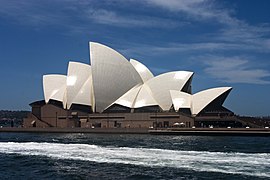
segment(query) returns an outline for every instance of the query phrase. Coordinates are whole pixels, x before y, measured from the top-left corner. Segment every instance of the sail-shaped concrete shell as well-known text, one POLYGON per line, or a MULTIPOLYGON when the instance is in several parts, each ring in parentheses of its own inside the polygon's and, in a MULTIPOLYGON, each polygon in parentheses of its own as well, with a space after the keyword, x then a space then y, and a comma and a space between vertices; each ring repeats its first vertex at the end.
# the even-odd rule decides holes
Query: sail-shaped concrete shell
POLYGON ((148 80, 153 78, 154 77, 151 71, 143 64, 136 60, 132 59, 130 59, 130 62, 134 67, 139 74, 143 81, 144 82, 148 81, 148 80))
POLYGON ((92 67, 91 65, 75 62, 70 62, 69 64, 67 76, 61 75, 43 75, 43 85, 45 101, 47 103, 51 100, 61 101, 64 107, 69 109, 72 104, 86 105, 92 107, 93 112, 102 112, 106 109, 115 104, 136 109, 151 106, 158 106, 163 110, 168 112, 173 104, 176 111, 182 108, 186 109, 190 108, 191 114, 195 116, 201 112, 210 110, 215 107, 220 108, 232 88, 228 87, 214 88, 199 92, 191 96, 191 84, 193 72, 181 71, 170 72, 154 77, 150 70, 143 64, 133 59, 129 61, 123 56, 114 50, 101 44, 90 42, 90 55, 92 67))
POLYGON ((118 104, 126 107, 133 108, 133 105, 139 92, 142 87, 142 85, 140 84, 138 85, 135 86, 135 87, 131 89, 117 100, 111 105, 115 104, 118 104))
POLYGON ((48 103, 50 99, 60 101, 62 102, 64 107, 65 107, 66 101, 66 96, 65 98, 66 92, 66 81, 67 77, 64 75, 57 75, 54 74, 50 75, 44 75, 43 78, 43 90, 44 94, 45 102, 48 103))
POLYGON ((162 74, 153 78, 146 82, 147 85, 150 89, 152 93, 154 98, 158 103, 161 108, 165 111, 167 111, 171 108, 172 104, 172 98, 171 100, 170 90, 175 90, 180 91, 184 86, 193 74, 193 72, 183 71, 174 71, 176 72, 171 72, 162 74))
POLYGON ((159 105, 153 97, 152 93, 148 86, 145 84, 141 85, 138 85, 133 88, 126 93, 122 96, 116 101, 111 105, 118 104, 126 107, 133 108, 138 108, 150 106, 159 105))
POLYGON ((134 103, 133 108, 138 108, 150 106, 159 105, 155 99, 154 98, 152 92, 148 86, 147 84, 143 84, 142 87, 139 92, 136 98, 134 103))
POLYGON ((202 91, 199 92, 193 95, 192 96, 192 109, 191 111, 194 116, 195 116, 201 112, 205 107, 220 96, 229 91, 233 88, 230 87, 221 87, 217 88, 213 88, 202 91))
POLYGON ((87 64, 76 62, 69 62, 67 80, 67 106, 68 110, 70 108, 72 104, 78 104, 92 106, 92 79, 91 66, 87 64))
POLYGON ((170 92, 171 96, 175 111, 178 111, 180 107, 181 108, 189 108, 190 110, 191 106, 192 95, 189 94, 184 92, 172 90, 170 92))
POLYGON ((106 107, 107 107, 114 102, 120 97, 136 85, 143 82, 139 74, 127 59, 119 53, 112 49, 108 47, 101 44, 97 43, 90 42, 90 57, 91 61, 94 92, 96 107, 96 111, 100 112, 104 111, 106 107))

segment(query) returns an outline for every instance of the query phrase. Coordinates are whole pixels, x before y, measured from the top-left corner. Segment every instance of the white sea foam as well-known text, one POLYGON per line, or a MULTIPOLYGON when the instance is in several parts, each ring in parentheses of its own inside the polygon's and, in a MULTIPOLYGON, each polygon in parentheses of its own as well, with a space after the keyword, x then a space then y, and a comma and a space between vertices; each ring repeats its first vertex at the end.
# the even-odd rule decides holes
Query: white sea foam
POLYGON ((94 145, 82 144, 71 144, 49 143, 44 143, 30 142, 26 143, 8 142, 0 142, 0 153, 41 156, 59 159, 64 159, 88 161, 103 163, 117 163, 137 165, 141 166, 183 168, 190 170, 210 172, 215 172, 263 177, 270 177, 270 172, 268 171, 270 168, 270 153, 248 153, 218 152, 196 151, 189 151, 173 150, 161 149, 139 148, 117 147, 106 147, 94 145))

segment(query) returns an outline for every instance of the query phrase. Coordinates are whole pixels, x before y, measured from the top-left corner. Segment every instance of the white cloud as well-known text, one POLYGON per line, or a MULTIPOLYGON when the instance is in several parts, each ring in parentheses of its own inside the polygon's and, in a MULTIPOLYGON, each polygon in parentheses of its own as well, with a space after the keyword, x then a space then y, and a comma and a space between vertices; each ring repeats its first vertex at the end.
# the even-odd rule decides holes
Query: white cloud
POLYGON ((126 16, 119 14, 114 11, 111 11, 103 9, 98 9, 96 10, 92 9, 88 9, 86 14, 89 20, 91 20, 95 22, 96 23, 109 25, 116 26, 128 27, 132 28, 137 27, 135 28, 142 27, 170 27, 170 28, 178 26, 177 23, 171 20, 160 18, 151 17, 139 15, 126 15, 126 16))
MULTIPOLYGON (((24 1, 0 1, 1 4, 0 9, 0 17, 7 18, 12 21, 26 25, 30 25, 39 27, 51 25, 58 26, 71 27, 69 28, 77 27, 80 29, 84 29, 91 26, 88 25, 92 23, 132 28, 145 27, 173 28, 180 25, 176 22, 169 19, 159 17, 155 17, 131 13, 127 14, 120 13, 112 8, 106 9, 106 7, 102 7, 98 6, 98 1, 88 0, 90 1, 81 0, 83 1, 72 1, 68 0, 52 1, 51 0, 45 1, 36 1, 32 0, 24 1)), ((110 2, 102 1, 100 3, 105 5, 110 2)), ((121 6, 121 3, 118 4, 121 6)))
POLYGON ((270 84, 270 81, 264 79, 270 77, 270 72, 266 70, 250 66, 250 61, 239 57, 210 57, 210 59, 204 60, 204 64, 207 66, 204 70, 205 72, 215 78, 224 82, 233 83, 240 83, 259 84, 270 84))
POLYGON ((220 41, 224 42, 245 43, 254 44, 266 47, 269 51, 269 38, 264 38, 265 34, 269 34, 270 30, 269 25, 256 26, 252 26, 232 16, 231 11, 223 7, 219 2, 212 0, 144 0, 140 1, 128 0, 97 1, 93 0, 79 0, 75 1, 69 0, 61 0, 57 1, 49 0, 45 1, 31 0, 24 1, 0 0, 0 17, 7 18, 11 21, 22 24, 33 25, 39 28, 50 25, 61 26, 72 29, 89 29, 91 23, 132 28, 152 27, 159 28, 173 28, 187 25, 186 21, 211 22, 218 23, 224 26, 208 37, 207 43, 216 43, 220 41), (155 7, 159 13, 147 15, 147 7, 151 12, 155 7), (133 11, 133 7, 139 7, 146 10, 139 12, 133 11), (167 11, 175 18, 168 18, 171 16, 165 16, 161 10, 167 11))
POLYGON ((64 12, 64 8, 61 8, 57 2, 35 1, 31 0, 23 1, 10 1, 0 0, 0 17, 4 19, 8 19, 9 21, 17 24, 34 26, 36 28, 42 28, 43 26, 47 26, 60 24, 62 25, 67 24, 68 21, 70 17, 71 16, 64 12))
POLYGON ((165 0, 167 1, 161 0, 145 0, 146 4, 151 5, 149 6, 154 6, 165 9, 170 11, 175 12, 185 13, 188 17, 199 20, 206 20, 213 19, 219 22, 224 24, 228 24, 237 23, 238 20, 231 17, 230 13, 231 12, 227 10, 219 7, 218 3, 212 0, 165 0))
MULTIPOLYGON (((220 27, 213 33, 206 37, 207 39, 206 44, 217 44, 220 48, 227 47, 235 47, 235 49, 250 49, 254 50, 268 53, 270 49, 269 41, 270 41, 269 34, 270 36, 270 28, 269 24, 257 24, 256 26, 248 24, 248 23, 233 16, 233 11, 223 7, 218 1, 212 0, 151 0, 144 0, 148 6, 156 7, 175 13, 176 16, 182 16, 184 13, 190 20, 197 21, 201 23, 203 22, 214 23, 214 24, 219 23, 220 27)), ((209 46, 210 50, 213 47, 209 46)))
POLYGON ((133 54, 146 56, 151 55, 151 56, 156 55, 160 55, 176 53, 180 55, 184 53, 195 54, 199 54, 223 52, 228 52, 238 50, 236 51, 240 51, 251 52, 249 51, 263 52, 267 51, 268 52, 266 48, 262 48, 262 45, 258 45, 245 43, 230 42, 224 43, 226 42, 200 42, 196 43, 170 43, 162 45, 137 44, 131 43, 130 43, 125 46, 130 48, 124 48, 120 51, 128 55, 129 54, 133 54))
POLYGON ((152 45, 150 40, 149 44, 133 44, 125 39, 116 40, 122 44, 131 43, 130 49, 124 49, 123 52, 147 55, 151 54, 164 54, 188 52, 204 53, 215 52, 239 51, 262 53, 270 53, 270 28, 268 24, 254 26, 247 23, 234 17, 232 11, 225 8, 218 1, 212 0, 144 0, 140 1, 130 0, 114 0, 110 1, 80 0, 75 1, 71 0, 63 0, 55 1, 51 0, 43 1, 36 0, 18 1, 14 1, 0 0, 0 18, 7 18, 11 21, 22 24, 31 25, 39 29, 45 26, 61 27, 66 31, 76 32, 77 33, 94 32, 93 23, 111 26, 115 26, 129 28, 146 28, 150 27, 161 28, 169 28, 182 26, 184 19, 193 22, 220 24, 214 32, 208 35, 204 34, 199 38, 192 38, 185 43, 181 42, 171 43, 154 41, 157 43, 152 45), (133 11, 133 7, 143 8, 142 13, 136 14, 137 11, 133 11), (155 8, 156 13, 150 15, 144 12, 153 10, 155 8), (174 18, 169 19, 170 16, 167 16, 161 11, 165 11, 174 18))

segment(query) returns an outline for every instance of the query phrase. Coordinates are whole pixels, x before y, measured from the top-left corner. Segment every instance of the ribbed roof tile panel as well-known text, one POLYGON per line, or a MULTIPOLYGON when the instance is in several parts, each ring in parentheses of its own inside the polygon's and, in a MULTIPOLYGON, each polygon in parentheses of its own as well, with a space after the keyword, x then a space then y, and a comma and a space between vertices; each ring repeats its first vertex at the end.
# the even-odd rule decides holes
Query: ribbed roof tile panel
POLYGON ((90 79, 89 77, 79 91, 76 97, 73 99, 72 104, 79 104, 91 106, 93 105, 92 88, 92 79, 90 76, 90 79))
POLYGON ((154 98, 150 89, 147 84, 143 84, 141 89, 140 90, 134 103, 134 108, 138 108, 150 106, 159 105, 154 98))
POLYGON ((168 111, 172 105, 172 101, 170 93, 170 90, 175 90, 180 91, 184 86, 189 79, 193 74, 193 72, 185 71, 174 71, 176 72, 171 72, 162 74, 155 77, 146 82, 152 92, 153 96, 158 103, 161 108, 165 111, 168 111))
POLYGON ((144 82, 148 81, 148 80, 153 78, 154 77, 151 71, 143 64, 136 60, 132 59, 130 59, 130 62, 139 74, 143 81, 144 82))
POLYGON ((50 99, 51 99, 63 102, 63 106, 65 106, 66 96, 65 98, 66 92, 66 79, 67 79, 65 75, 60 75, 52 74, 50 75, 44 75, 43 78, 43 90, 44 94, 45 102, 48 103, 50 99))
POLYGON ((175 111, 178 111, 180 107, 181 108, 191 108, 191 103, 192 95, 189 94, 184 92, 173 90, 170 91, 171 96, 175 111))
POLYGON ((91 98, 92 90, 91 92, 92 81, 91 70, 91 66, 87 64, 76 62, 69 62, 68 68, 67 83, 67 108, 69 109, 73 103, 92 106, 91 98))
POLYGON ((117 104, 127 107, 132 108, 135 100, 139 92, 142 87, 142 85, 136 85, 135 87, 130 90, 122 96, 116 101, 112 104, 117 104))
POLYGON ((116 51, 104 45, 97 43, 90 42, 90 57, 91 61, 93 82, 94 92, 96 107, 96 112, 102 112, 107 107, 117 100, 120 97, 136 85, 142 83, 142 79, 135 69, 131 64, 126 58, 116 51))
POLYGON ((193 95, 192 96, 192 114, 196 116, 198 114, 209 104, 214 100, 226 92, 232 89, 231 87, 220 87, 216 88, 213 88, 202 91, 199 92, 193 95))

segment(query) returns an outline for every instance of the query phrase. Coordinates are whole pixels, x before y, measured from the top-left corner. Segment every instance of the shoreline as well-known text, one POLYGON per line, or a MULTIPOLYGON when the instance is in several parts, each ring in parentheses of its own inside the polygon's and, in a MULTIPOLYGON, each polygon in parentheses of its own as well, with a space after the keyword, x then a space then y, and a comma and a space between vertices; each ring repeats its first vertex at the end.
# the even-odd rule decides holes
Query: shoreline
POLYGON ((270 129, 264 128, 248 128, 250 129, 244 128, 174 128, 160 129, 138 128, 97 128, 93 129, 85 128, 26 128, 6 127, 0 128, 0 132, 13 133, 79 133, 114 134, 138 134, 161 135, 182 135, 205 136, 270 136, 270 129))
POLYGON ((270 136, 270 129, 262 128, 248 128, 250 129, 242 128, 229 128, 231 129, 225 128, 197 128, 195 129, 173 129, 153 130, 148 130, 149 134, 154 135, 183 135, 208 136, 270 136))
POLYGON ((150 129, 138 128, 92 128, 94 129, 88 128, 56 128, 52 127, 48 128, 25 128, 7 127, 2 127, 4 128, 0 128, 0 133, 3 132, 8 132, 13 133, 11 132, 18 133, 90 133, 109 134, 149 134, 148 131, 150 129))

